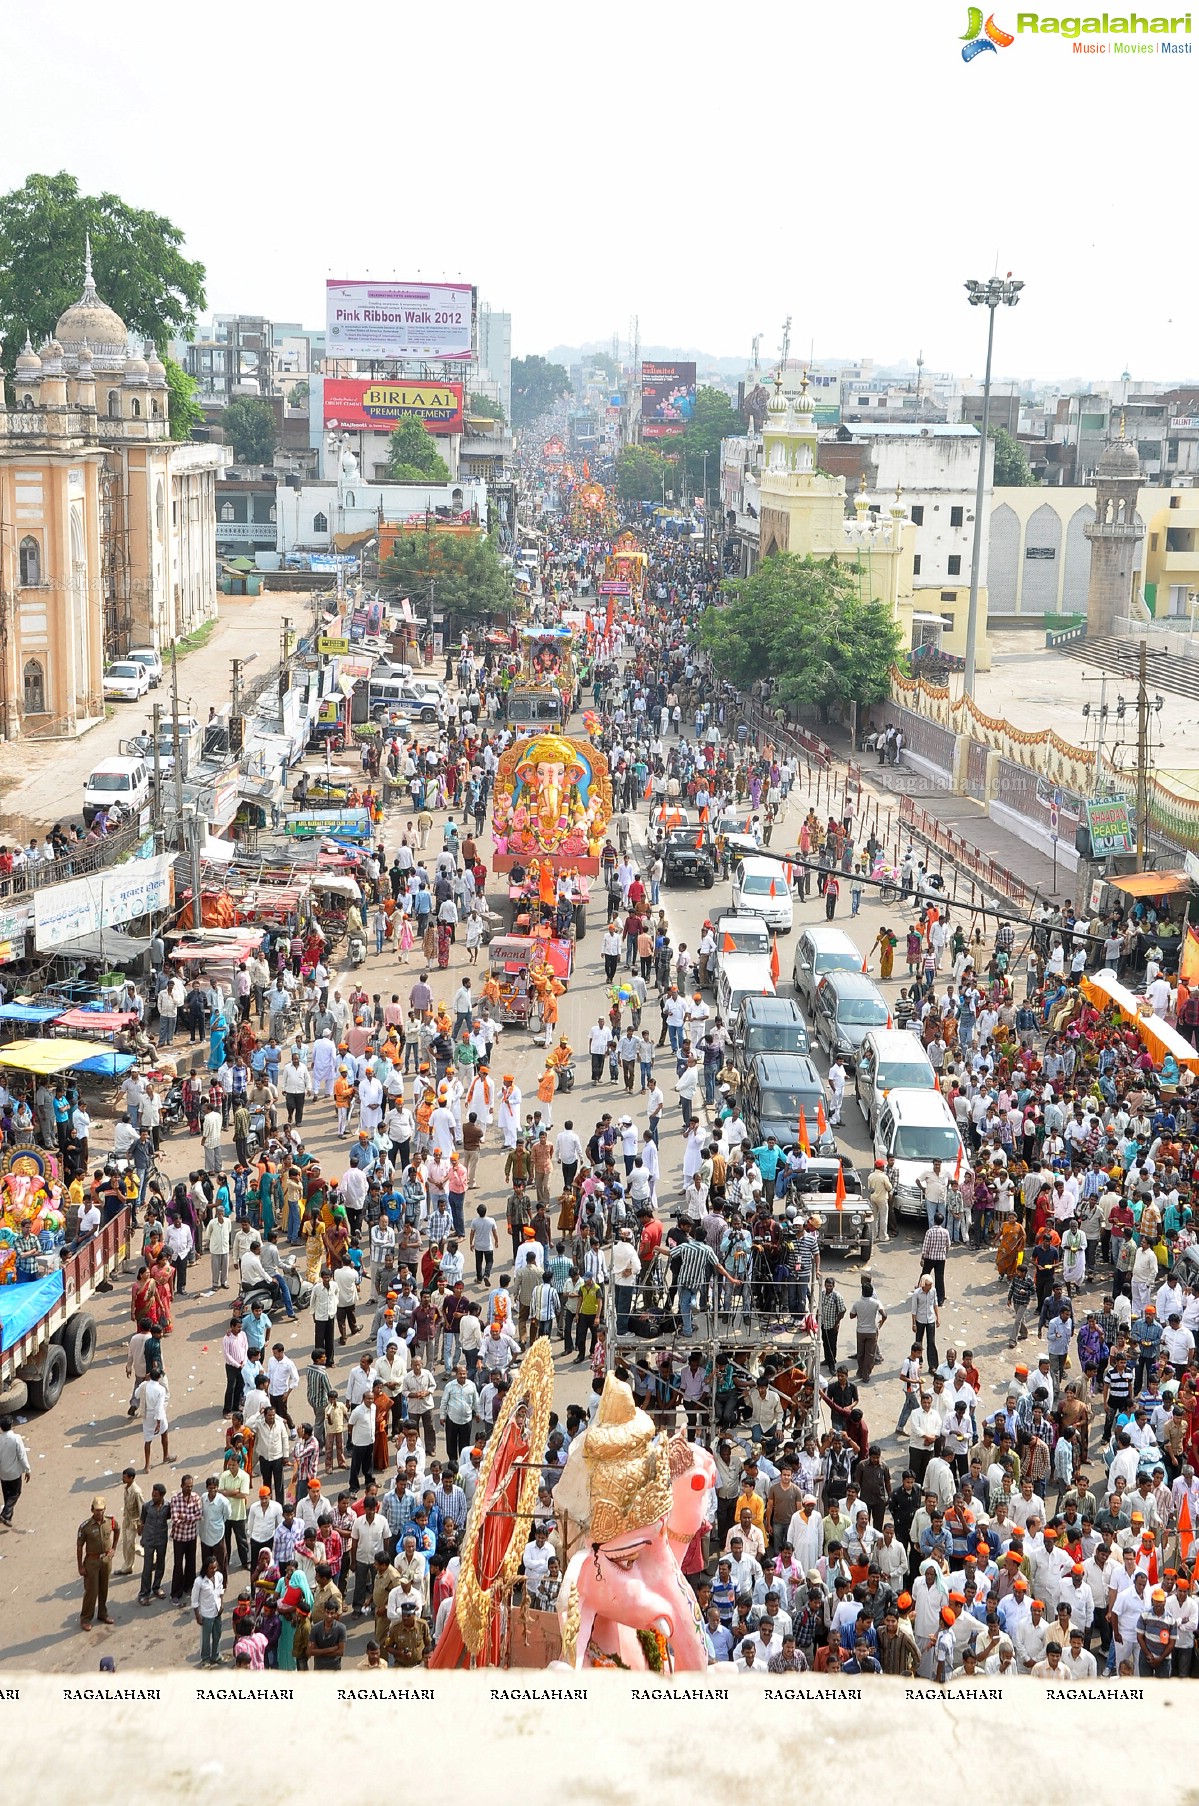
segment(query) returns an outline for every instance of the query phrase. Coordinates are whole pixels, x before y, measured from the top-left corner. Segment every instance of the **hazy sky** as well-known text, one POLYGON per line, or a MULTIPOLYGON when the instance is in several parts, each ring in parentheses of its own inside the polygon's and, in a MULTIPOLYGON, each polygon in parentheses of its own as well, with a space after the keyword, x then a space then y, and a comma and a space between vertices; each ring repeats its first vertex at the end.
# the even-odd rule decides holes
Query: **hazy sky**
MULTIPOLYGON (((173 218, 208 271, 209 308, 321 322, 326 276, 463 276, 512 317, 516 352, 627 333, 636 312, 643 340, 746 355, 755 331, 775 356, 784 315, 793 315, 793 351, 893 359, 923 353, 929 369, 982 370, 984 317, 964 302, 963 278, 1011 269, 1028 284, 1021 304, 998 319, 997 376, 1199 376, 1193 297, 1199 260, 1186 219, 1179 145, 1196 108, 1199 55, 1080 55, 1057 36, 1029 37, 963 64, 966 0, 807 0, 771 7, 621 0, 589 8, 527 0, 392 8, 252 0, 230 8, 57 0, 22 27, 24 50, 0 66, 0 182, 8 189, 32 171, 71 170, 88 192, 110 189, 173 218)), ((997 24, 1016 28, 1005 0, 997 24)))

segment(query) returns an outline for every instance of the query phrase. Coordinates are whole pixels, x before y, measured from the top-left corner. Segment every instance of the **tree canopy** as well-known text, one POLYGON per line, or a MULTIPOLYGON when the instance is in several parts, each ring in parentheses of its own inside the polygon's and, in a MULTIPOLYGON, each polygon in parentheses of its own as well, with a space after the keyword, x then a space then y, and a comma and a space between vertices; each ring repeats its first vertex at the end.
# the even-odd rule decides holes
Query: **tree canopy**
POLYGON ((82 195, 75 177, 64 171, 52 176, 31 174, 22 186, 0 197, 0 333, 10 362, 29 331, 35 344, 53 331, 59 315, 80 298, 83 281, 86 236, 90 233, 95 284, 100 298, 118 313, 130 330, 150 341, 164 354, 171 337, 189 333, 205 300, 205 267, 182 256, 184 233, 167 218, 129 205, 115 194, 82 195))
POLYGON ((569 390, 570 384, 568 372, 563 365, 548 362, 542 355, 513 359, 511 369, 513 425, 519 428, 529 425, 552 407, 553 403, 569 390))
POLYGON ((203 410, 196 400, 197 384, 173 358, 165 356, 163 360, 168 392, 168 413, 170 432, 173 440, 185 442, 191 439, 193 431, 203 420, 203 410))
POLYGON ((397 539, 393 553, 380 564, 380 583, 388 596, 411 598, 418 619, 428 603, 432 583, 436 608, 448 614, 467 616, 509 608, 512 597, 511 579, 490 539, 482 535, 441 534, 417 531, 397 539))
POLYGON ((994 444, 994 474, 993 481, 995 487, 1012 487, 1035 486, 1037 480, 1029 465, 1024 449, 1003 426, 989 426, 988 435, 994 444))
POLYGON ((664 491, 664 477, 668 487, 673 487, 673 472, 668 474, 666 460, 662 453, 651 447, 643 445, 629 445, 621 452, 616 461, 616 488, 620 500, 631 503, 646 501, 661 502, 664 491))
POLYGON ((390 480, 403 483, 447 483, 450 477, 449 468, 440 454, 433 439, 420 419, 409 417, 400 420, 389 436, 388 447, 387 474, 390 480))
POLYGON ((751 577, 730 583, 728 604, 708 609, 700 621, 699 640, 711 656, 718 675, 741 688, 769 674, 780 702, 793 708, 815 708, 826 718, 838 705, 880 701, 888 692, 890 668, 900 654, 901 635, 886 603, 864 598, 859 587, 861 572, 853 565, 783 554, 767 558, 751 577))
POLYGON ((468 413, 479 418, 505 422, 506 417, 501 404, 480 393, 472 393, 469 398, 468 413))
POLYGON ((224 409, 220 423, 227 440, 233 446, 236 463, 241 464, 268 465, 273 459, 277 441, 275 414, 269 403, 261 399, 244 397, 235 399, 224 409))
POLYGON ((701 386, 697 392, 695 410, 680 440, 670 441, 670 450, 682 453, 679 490, 683 499, 703 492, 704 454, 708 453, 707 468, 709 493, 713 493, 719 482, 719 458, 722 439, 744 433, 744 421, 723 391, 711 386, 701 386))

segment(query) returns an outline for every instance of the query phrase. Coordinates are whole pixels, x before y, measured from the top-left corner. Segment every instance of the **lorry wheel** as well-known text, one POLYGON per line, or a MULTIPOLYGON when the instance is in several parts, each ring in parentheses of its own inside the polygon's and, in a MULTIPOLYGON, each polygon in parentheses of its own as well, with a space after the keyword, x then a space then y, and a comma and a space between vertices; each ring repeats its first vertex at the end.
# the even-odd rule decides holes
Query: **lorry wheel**
POLYGON ((23 1380, 14 1380, 7 1390, 0 1394, 0 1416, 14 1416, 25 1411, 29 1397, 29 1387, 23 1380))
POLYGON ((35 1411, 48 1411, 57 1403, 64 1389, 68 1375, 66 1352, 60 1344, 52 1343, 48 1347, 41 1377, 28 1383, 28 1398, 29 1408, 35 1411))
POLYGON ((574 914, 575 932, 576 941, 580 941, 586 937, 587 927, 587 905, 581 902, 576 905, 574 914))
POLYGON ((92 1365, 97 1349, 97 1325, 95 1320, 88 1312, 80 1312, 69 1320, 61 1335, 61 1346, 66 1358, 68 1376, 73 1379, 78 1377, 92 1365))

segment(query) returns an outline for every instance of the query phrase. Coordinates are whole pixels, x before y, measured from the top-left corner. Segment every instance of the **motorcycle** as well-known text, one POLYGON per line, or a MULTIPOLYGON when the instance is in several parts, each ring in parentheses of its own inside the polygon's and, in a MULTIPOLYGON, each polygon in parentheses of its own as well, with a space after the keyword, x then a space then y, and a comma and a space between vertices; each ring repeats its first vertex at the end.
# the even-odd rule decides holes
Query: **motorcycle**
POLYGON ((360 966, 366 961, 367 949, 365 938, 354 933, 349 938, 347 945, 347 950, 350 963, 354 968, 360 966))

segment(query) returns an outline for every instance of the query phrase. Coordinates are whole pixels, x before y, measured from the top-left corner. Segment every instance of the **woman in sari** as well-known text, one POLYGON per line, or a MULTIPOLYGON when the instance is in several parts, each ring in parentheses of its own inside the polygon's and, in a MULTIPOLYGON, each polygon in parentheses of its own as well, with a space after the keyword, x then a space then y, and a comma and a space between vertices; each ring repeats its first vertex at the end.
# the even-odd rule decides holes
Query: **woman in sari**
POLYGON ((298 1634, 301 1647, 306 1644, 306 1633, 313 1602, 311 1586, 296 1562, 291 1560, 284 1562, 274 1591, 283 1625, 278 1646, 278 1667, 282 1670, 295 1670, 297 1665, 297 1642, 298 1634))
POLYGON ((300 1228, 301 1239, 306 1247, 306 1278, 311 1285, 318 1281, 324 1260, 324 1236, 321 1224, 319 1202, 315 1198, 308 1201, 300 1228))
POLYGON ((389 1437, 393 1399, 384 1385, 377 1383, 372 1397, 375 1410, 375 1434, 373 1457, 375 1472, 386 1473, 389 1466, 389 1437))
POLYGON ((333 1272, 343 1263, 350 1239, 348 1226, 344 1206, 336 1205, 332 1212, 332 1223, 324 1230, 323 1243, 325 1251, 325 1263, 333 1272))
POLYGON ((148 1319, 155 1328, 159 1328, 159 1314, 160 1308, 157 1283, 148 1265, 144 1263, 139 1266, 131 1292, 131 1315, 136 1326, 143 1319, 148 1319))
POLYGON ((257 1614, 261 1613, 267 1599, 275 1597, 276 1589, 280 1576, 279 1570, 274 1563, 272 1551, 269 1547, 260 1550, 251 1578, 254 1606, 257 1614))
POLYGON ((573 1187, 566 1186, 561 1194, 557 1226, 558 1231, 564 1234, 572 1234, 577 1218, 577 1197, 573 1187))
POLYGON ((892 976, 895 952, 898 944, 896 934, 888 927, 882 927, 879 931, 870 950, 871 954, 877 949, 879 953, 879 966, 880 978, 889 980, 892 976))
POLYGON ((1026 1236, 1023 1225, 1010 1218, 1004 1222, 999 1235, 995 1256, 997 1271, 1001 1279, 1010 1280, 1017 1270, 1020 1257, 1026 1246, 1026 1236))
POLYGON ((150 1276, 156 1283, 156 1299, 158 1310, 157 1326, 164 1335, 173 1331, 172 1311, 175 1273, 164 1246, 158 1252, 150 1271, 150 1276))

